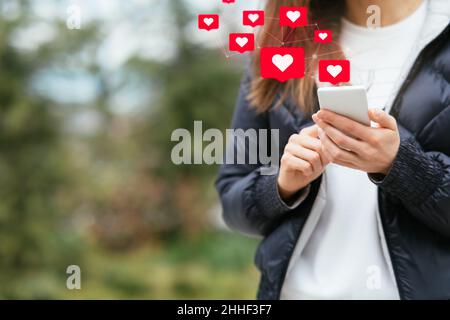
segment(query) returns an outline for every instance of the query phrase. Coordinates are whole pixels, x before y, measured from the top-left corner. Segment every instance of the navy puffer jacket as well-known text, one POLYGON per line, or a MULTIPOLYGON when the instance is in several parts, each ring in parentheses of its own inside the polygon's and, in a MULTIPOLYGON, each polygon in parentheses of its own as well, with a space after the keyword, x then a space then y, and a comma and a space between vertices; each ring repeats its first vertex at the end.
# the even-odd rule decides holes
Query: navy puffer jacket
MULTIPOLYGON (((450 299, 450 84, 450 26, 441 33, 422 50, 401 88, 391 108, 391 114, 397 119, 402 142, 390 173, 380 181, 372 179, 378 186, 380 216, 399 292, 401 299, 450 299)), ((261 273, 258 299, 278 299, 288 265, 295 246, 316 197, 321 181, 320 177, 311 183, 308 197, 296 209, 290 209, 278 196, 276 183, 277 175, 261 175, 261 165, 226 164, 221 167, 216 186, 221 198, 225 220, 230 227, 245 233, 263 236, 263 240, 258 248, 255 261, 261 273)), ((282 106, 260 114, 250 107, 246 98, 250 79, 248 75, 243 80, 233 121, 233 128, 250 129, 279 129, 281 152, 291 135, 312 124, 310 116, 302 113, 293 103, 286 102, 282 106)))

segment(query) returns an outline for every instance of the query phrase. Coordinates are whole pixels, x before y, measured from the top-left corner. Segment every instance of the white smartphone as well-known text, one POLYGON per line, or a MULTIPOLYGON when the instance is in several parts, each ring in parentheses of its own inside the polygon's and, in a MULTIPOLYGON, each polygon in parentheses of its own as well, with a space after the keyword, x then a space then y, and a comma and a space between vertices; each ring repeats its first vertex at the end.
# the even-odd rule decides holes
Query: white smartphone
POLYGON ((365 125, 370 126, 371 123, 368 114, 368 107, 367 94, 365 88, 361 86, 342 86, 340 87, 324 87, 318 89, 318 97, 320 108, 329 110, 357 121, 365 125))

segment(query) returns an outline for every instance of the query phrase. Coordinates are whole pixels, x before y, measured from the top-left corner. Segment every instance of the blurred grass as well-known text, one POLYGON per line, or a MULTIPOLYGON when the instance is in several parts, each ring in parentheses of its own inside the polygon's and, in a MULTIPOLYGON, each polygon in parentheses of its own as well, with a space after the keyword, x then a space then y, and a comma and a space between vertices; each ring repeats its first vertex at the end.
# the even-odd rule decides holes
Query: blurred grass
POLYGON ((21 279, 16 288, 20 291, 20 298, 69 299, 255 299, 259 275, 253 264, 253 255, 257 244, 256 240, 227 232, 208 232, 195 239, 175 238, 161 246, 145 247, 125 253, 112 252, 91 246, 85 247, 85 264, 81 266, 81 290, 69 290, 65 288, 66 275, 64 269, 57 275, 48 274, 31 274, 21 279))

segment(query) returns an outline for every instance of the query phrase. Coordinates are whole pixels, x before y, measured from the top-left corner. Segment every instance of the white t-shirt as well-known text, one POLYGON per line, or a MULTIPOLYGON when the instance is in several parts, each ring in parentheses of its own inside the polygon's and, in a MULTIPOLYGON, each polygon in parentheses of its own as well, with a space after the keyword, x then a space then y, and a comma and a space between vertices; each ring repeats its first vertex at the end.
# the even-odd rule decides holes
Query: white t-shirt
MULTIPOLYGON (((383 254, 384 238, 378 224, 378 213, 377 188, 369 179, 366 173, 330 163, 326 169, 324 175, 327 197, 320 218, 301 252, 294 251, 281 293, 281 299, 399 299, 398 292, 388 258, 383 254)), ((397 92, 400 73, 413 49, 415 41, 418 37, 426 16, 427 0, 414 13, 400 22, 390 26, 374 29, 357 26, 344 19, 340 39, 340 43, 351 64, 351 83, 365 86, 368 90, 369 108, 385 108, 397 92)))

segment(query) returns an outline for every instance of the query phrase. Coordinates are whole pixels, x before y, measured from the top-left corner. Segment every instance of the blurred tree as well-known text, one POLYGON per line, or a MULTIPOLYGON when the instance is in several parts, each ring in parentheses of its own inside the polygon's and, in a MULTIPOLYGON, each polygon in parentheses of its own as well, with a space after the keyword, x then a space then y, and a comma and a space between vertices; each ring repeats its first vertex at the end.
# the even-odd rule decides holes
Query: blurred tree
POLYGON ((65 286, 66 267, 71 263, 81 264, 79 245, 75 246, 71 234, 66 233, 67 227, 64 218, 69 207, 64 204, 61 195, 68 192, 71 185, 70 164, 61 134, 61 120, 57 115, 57 105, 51 101, 33 94, 30 88, 32 80, 41 69, 58 60, 66 51, 71 49, 70 45, 81 44, 91 31, 72 37, 62 35, 67 32, 62 24, 54 22, 54 26, 61 31, 53 43, 43 45, 36 50, 25 51, 17 49, 13 44, 14 37, 24 28, 33 26, 32 12, 29 7, 29 1, 15 1, 19 14, 15 19, 4 19, 0 12, 0 207, 0 298, 31 297, 50 298, 53 294, 44 287, 32 289, 38 275, 54 273, 57 279, 61 280, 60 285, 65 286))
MULTIPOLYGON (((170 157, 172 148, 178 142, 170 142, 173 130, 180 128, 188 128, 194 140, 193 129, 194 121, 202 121, 203 131, 212 128, 225 129, 229 124, 237 93, 242 66, 234 60, 230 61, 217 49, 208 49, 193 43, 188 32, 190 23, 195 20, 182 0, 173 0, 170 7, 178 33, 176 35, 178 50, 175 58, 168 63, 158 64, 135 58, 130 61, 128 67, 135 72, 152 76, 153 82, 157 87, 158 94, 152 108, 147 108, 147 115, 142 117, 143 121, 135 133, 144 154, 143 170, 158 186, 159 190, 152 219, 153 228, 168 234, 176 233, 195 235, 204 229, 208 210, 217 199, 213 186, 213 182, 218 169, 217 165, 174 165, 170 157)), ((204 141, 203 148, 209 143, 204 141)))
MULTIPOLYGON (((66 267, 71 264, 80 265, 83 276, 81 296, 95 298, 122 297, 160 297, 159 287, 169 297, 206 297, 213 291, 213 297, 233 297, 245 291, 229 282, 237 274, 251 274, 251 257, 245 253, 254 249, 254 242, 239 239, 229 243, 227 234, 204 233, 207 210, 218 201, 212 185, 218 166, 196 165, 174 165, 169 157, 175 142, 170 141, 173 130, 180 128, 192 130, 195 119, 203 121, 203 130, 210 128, 224 129, 229 123, 239 82, 239 65, 226 59, 218 51, 193 45, 187 31, 195 19, 186 8, 185 1, 175 0, 169 2, 170 12, 175 13, 177 55, 164 63, 133 57, 124 68, 110 71, 98 60, 99 52, 105 40, 98 30, 112 30, 99 20, 76 31, 68 30, 62 21, 47 19, 43 21, 33 13, 30 0, 6 0, 18 4, 17 16, 2 16, 2 0, 0 9, 0 298, 34 298, 79 297, 65 289, 66 267), (63 70, 70 78, 74 70, 88 75, 96 81, 95 98, 88 103, 67 103, 33 90, 33 84, 42 80, 41 73, 63 70), (112 101, 120 86, 114 80, 124 74, 138 77, 141 82, 149 85, 154 93, 135 115, 114 113, 112 101), (53 40, 31 50, 18 48, 15 41, 22 30, 45 23, 55 32, 53 40), (82 113, 94 114, 100 120, 93 132, 85 133, 71 121, 82 113), (196 235, 195 241, 189 242, 186 235, 196 235), (165 242, 165 236, 181 235, 165 242), (217 279, 216 285, 210 286, 210 278, 217 279), (133 250, 139 245, 147 245, 143 250, 133 250)), ((54 0, 52 4, 59 8, 61 2, 54 0)), ((153 13, 153 7, 147 6, 148 13, 153 13)))

